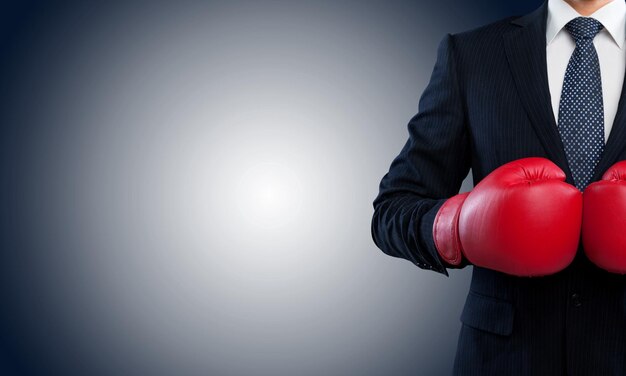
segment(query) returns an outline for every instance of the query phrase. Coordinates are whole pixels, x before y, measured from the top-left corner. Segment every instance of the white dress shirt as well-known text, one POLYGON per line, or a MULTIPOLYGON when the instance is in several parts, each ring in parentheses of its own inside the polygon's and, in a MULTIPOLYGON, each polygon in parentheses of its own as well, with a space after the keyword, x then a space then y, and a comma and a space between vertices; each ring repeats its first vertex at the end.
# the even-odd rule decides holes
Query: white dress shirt
MULTIPOLYGON (((605 142, 609 136, 617 110, 626 68, 626 2, 622 0, 613 0, 588 16, 600 21, 604 27, 595 37, 593 41, 599 59, 603 97, 605 142)), ((568 31, 563 27, 572 19, 582 16, 563 0, 548 0, 548 12, 546 29, 547 69, 552 106, 557 124, 560 99, 565 73, 569 60, 575 48, 575 41, 568 31)))

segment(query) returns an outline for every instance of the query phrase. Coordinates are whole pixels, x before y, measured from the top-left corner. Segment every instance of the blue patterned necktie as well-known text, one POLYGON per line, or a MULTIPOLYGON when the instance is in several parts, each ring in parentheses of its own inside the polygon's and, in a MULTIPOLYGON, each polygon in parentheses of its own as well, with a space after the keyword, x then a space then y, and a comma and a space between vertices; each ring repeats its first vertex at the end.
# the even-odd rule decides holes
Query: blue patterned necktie
POLYGON ((597 53, 592 40, 598 32, 603 29, 603 25, 595 19, 590 17, 577 17, 564 26, 575 40, 576 46, 569 61, 565 74, 559 107, 558 127, 564 146, 569 166, 573 176, 575 185, 581 191, 589 184, 596 166, 599 161, 604 149, 604 114, 600 68, 597 53))

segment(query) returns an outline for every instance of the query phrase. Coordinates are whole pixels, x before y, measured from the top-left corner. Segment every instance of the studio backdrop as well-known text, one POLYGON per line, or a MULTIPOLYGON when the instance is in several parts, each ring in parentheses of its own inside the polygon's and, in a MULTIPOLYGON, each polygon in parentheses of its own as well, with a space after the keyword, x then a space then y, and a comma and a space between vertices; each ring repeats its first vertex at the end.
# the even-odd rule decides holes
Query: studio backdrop
MULTIPOLYGON (((463 2, 445 0, 433 2, 405 1, 227 1, 4 3, 0 9, 0 226, 0 375, 301 375, 443 375, 451 373, 460 323, 459 318, 472 269, 452 270, 449 278, 384 254, 372 243, 370 224, 379 183, 408 137, 407 124, 432 73, 438 43, 444 36, 535 9, 540 1, 511 3, 494 0, 463 2)), ((471 190, 472 180, 465 180, 462 190, 471 190)))

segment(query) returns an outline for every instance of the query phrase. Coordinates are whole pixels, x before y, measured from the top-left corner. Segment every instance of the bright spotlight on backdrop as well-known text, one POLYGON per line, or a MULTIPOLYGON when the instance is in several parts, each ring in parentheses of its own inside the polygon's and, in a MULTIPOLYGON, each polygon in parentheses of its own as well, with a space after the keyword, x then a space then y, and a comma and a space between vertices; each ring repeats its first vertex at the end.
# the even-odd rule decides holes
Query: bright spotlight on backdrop
MULTIPOLYGON (((284 228, 284 231, 295 231, 295 222, 301 214, 301 199, 304 193, 292 168, 277 163, 260 162, 247 167, 241 177, 234 196, 243 198, 239 201, 239 209, 243 217, 253 226, 269 230, 276 228, 284 228)), ((272 231, 277 237, 279 231, 272 231)))
POLYGON ((414 375, 450 374, 470 269, 451 271, 451 278, 418 269, 409 262, 384 255, 371 240, 370 223, 379 182, 408 136, 406 124, 417 110, 418 100, 433 70, 437 44, 446 33, 467 30, 495 20, 535 9, 540 2, 511 3, 489 0, 462 3, 446 0, 437 2, 389 1, 298 1, 118 2, 49 4, 6 2, 0 7, 0 132, 2 216, 0 266, 0 375, 414 375))

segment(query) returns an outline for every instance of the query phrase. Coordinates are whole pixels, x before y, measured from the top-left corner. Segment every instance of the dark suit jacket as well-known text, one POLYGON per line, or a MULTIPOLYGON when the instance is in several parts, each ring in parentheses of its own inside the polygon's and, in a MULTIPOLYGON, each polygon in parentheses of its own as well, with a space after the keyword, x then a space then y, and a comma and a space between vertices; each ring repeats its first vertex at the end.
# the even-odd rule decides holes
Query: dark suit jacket
MULTIPOLYGON (((539 9, 522 17, 511 17, 465 32, 446 35, 440 42, 437 59, 430 81, 420 98, 418 112, 408 123, 409 139, 381 181, 379 193, 373 202, 372 235, 377 247, 391 256, 406 258, 421 268, 448 274, 437 253, 432 238, 433 219, 443 202, 457 193, 470 168, 475 184, 504 163, 525 157, 538 156, 550 159, 566 172, 569 184, 573 182, 551 106, 547 75, 545 34, 547 7, 546 0, 539 9)), ((460 375, 626 375, 626 308, 625 277, 600 270, 588 261, 581 246, 573 263, 563 271, 547 277, 521 278, 474 266, 470 288, 461 317, 462 323, 454 369, 460 375)), ((594 181, 612 164, 626 158, 626 85, 624 85, 613 127, 602 158, 595 172, 594 181)))

